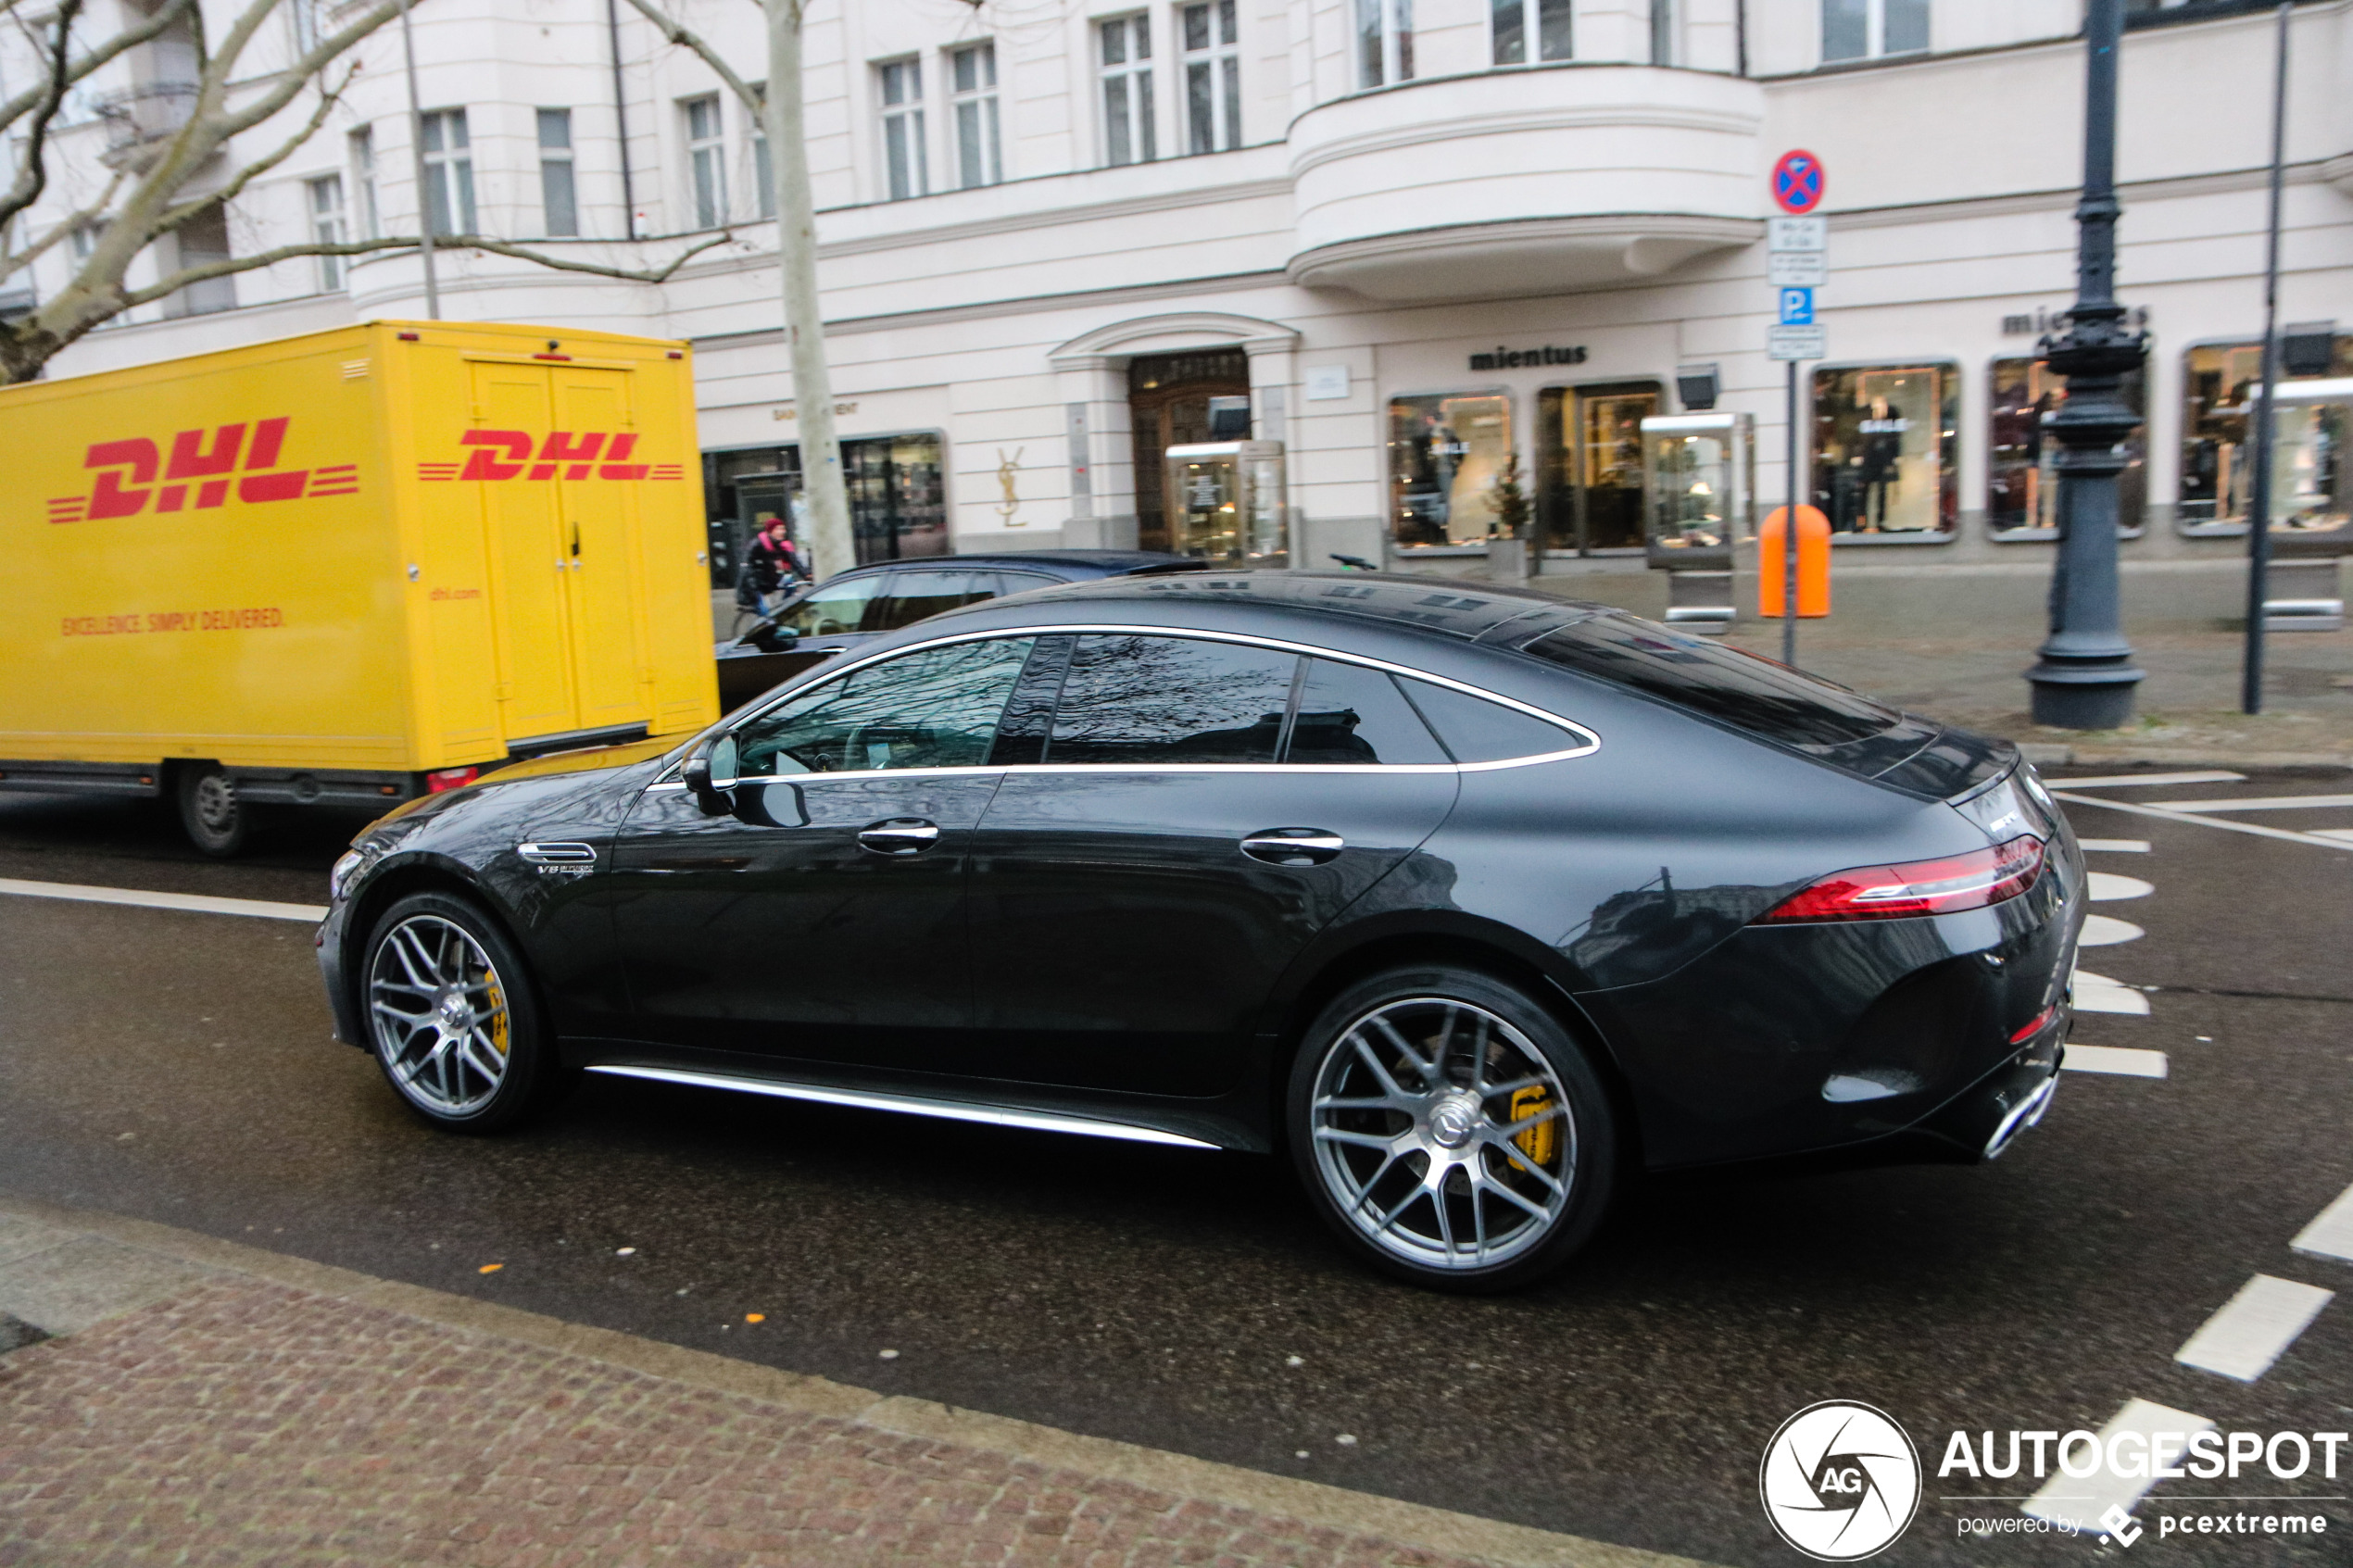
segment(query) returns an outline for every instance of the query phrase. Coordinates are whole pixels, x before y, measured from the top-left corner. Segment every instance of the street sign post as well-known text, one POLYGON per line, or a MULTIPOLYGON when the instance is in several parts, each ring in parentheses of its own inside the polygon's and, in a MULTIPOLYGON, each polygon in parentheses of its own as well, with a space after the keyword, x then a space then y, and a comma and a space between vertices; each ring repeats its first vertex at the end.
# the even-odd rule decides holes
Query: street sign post
MULTIPOLYGON (((1784 215, 1768 218, 1768 281, 1777 290, 1777 320, 1768 330, 1768 358, 1787 364, 1787 506, 1778 517, 1819 517, 1813 508, 1800 508, 1798 362, 1827 358, 1826 331, 1817 319, 1814 290, 1827 283, 1827 219, 1815 213, 1825 191, 1826 174, 1820 160, 1803 149, 1792 149, 1776 161, 1770 179, 1771 194, 1784 215)), ((1798 549, 1783 547, 1780 558, 1784 579, 1779 599, 1783 620, 1781 662, 1794 665, 1799 597, 1798 549)))

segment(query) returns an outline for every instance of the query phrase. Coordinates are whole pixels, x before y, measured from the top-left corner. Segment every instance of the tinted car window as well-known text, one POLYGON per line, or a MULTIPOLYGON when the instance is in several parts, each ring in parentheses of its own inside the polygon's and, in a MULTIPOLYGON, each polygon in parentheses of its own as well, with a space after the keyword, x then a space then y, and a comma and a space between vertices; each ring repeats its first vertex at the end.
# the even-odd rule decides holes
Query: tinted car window
POLYGON ((1598 613, 1527 643, 1524 651, 1586 675, 1625 686, 1768 740, 1807 750, 1826 750, 1872 739, 1905 723, 1903 714, 1842 686, 1767 659, 1622 614, 1598 613))
POLYGON ((735 731, 739 777, 765 777, 816 772, 981 765, 986 761, 1001 714, 1030 650, 1030 638, 991 640, 931 648, 866 666, 799 695, 735 731))
POLYGON ((995 573, 938 570, 904 571, 887 574, 889 598, 882 609, 876 625, 864 628, 871 630, 895 630, 966 604, 982 601, 998 596, 995 573))
POLYGON ((1321 659, 1309 659, 1285 761, 1302 765, 1441 764, 1450 759, 1390 676, 1382 671, 1321 659))
POLYGON ((806 637, 882 630, 879 621, 886 601, 882 596, 888 584, 887 574, 876 572, 824 583, 774 618, 777 625, 789 627, 806 637))
POLYGON ((1508 707, 1431 683, 1408 679, 1400 683, 1457 763, 1499 761, 1567 750, 1581 744, 1580 736, 1508 707))
POLYGON ((1243 763, 1273 761, 1299 660, 1296 656, 1218 642, 1160 636, 1090 634, 1076 639, 1044 759, 1050 763, 1243 763))

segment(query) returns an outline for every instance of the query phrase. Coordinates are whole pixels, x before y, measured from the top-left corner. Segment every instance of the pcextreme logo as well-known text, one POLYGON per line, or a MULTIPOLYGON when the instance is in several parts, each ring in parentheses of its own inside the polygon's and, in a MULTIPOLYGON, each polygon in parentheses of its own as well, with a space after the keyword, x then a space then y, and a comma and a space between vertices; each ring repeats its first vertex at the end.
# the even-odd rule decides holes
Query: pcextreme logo
POLYGON ((553 431, 539 439, 523 431, 477 429, 464 432, 458 441, 459 445, 476 448, 462 464, 442 461, 418 463, 418 479, 432 482, 550 481, 560 476, 568 483, 596 479, 607 481, 678 481, 684 477, 681 465, 630 462, 640 438, 636 433, 553 431))
POLYGON ((215 426, 208 442, 203 429, 182 431, 171 436, 168 461, 154 440, 142 437, 92 443, 86 449, 82 467, 99 471, 94 488, 86 494, 48 499, 48 520, 54 523, 131 517, 145 511, 152 501, 157 514, 220 508, 231 498, 253 504, 354 494, 359 488, 356 464, 292 469, 279 466, 291 420, 287 416, 215 426))
POLYGON ((1874 1407, 1848 1401, 1823 1401, 1801 1411, 1783 1423, 1768 1445, 1759 1474, 1760 1495, 1769 1522, 1786 1543, 1807 1557, 1827 1562, 1851 1562, 1870 1557, 1893 1544, 1907 1529, 1922 1499, 1922 1469, 1916 1447, 1900 1424, 1874 1407))

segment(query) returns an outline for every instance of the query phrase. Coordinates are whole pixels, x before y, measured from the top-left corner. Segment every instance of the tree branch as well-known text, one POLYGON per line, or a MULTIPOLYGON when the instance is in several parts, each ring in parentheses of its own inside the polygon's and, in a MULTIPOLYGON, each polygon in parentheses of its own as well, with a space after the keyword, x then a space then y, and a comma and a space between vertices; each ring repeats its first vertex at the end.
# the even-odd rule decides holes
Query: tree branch
POLYGON ((628 0, 632 6, 651 22, 670 44, 686 48, 704 61, 755 117, 763 113, 763 100, 739 76, 711 44, 659 8, 651 0, 628 0))
POLYGON ((242 169, 219 189, 166 210, 157 220, 154 231, 157 235, 173 232, 192 219, 231 201, 257 178, 273 169, 294 154, 320 129, 359 71, 356 64, 347 69, 341 83, 332 88, 321 88, 318 104, 306 122, 275 148, 242 169))
POLYGON ((69 82, 71 30, 82 9, 82 0, 64 0, 55 18, 57 32, 43 98, 35 110, 23 156, 24 160, 7 194, 0 200, 0 231, 40 198, 47 184, 46 146, 47 132, 61 106, 69 82))
MULTIPOLYGON (((71 87, 129 49, 157 38, 193 8, 196 0, 170 0, 134 28, 127 29, 74 61, 67 69, 65 84, 71 87)), ((0 130, 10 126, 42 101, 47 91, 45 87, 27 91, 0 103, 0 130)))
MULTIPOLYGON (((182 269, 144 288, 125 292, 120 296, 121 309, 155 301, 192 284, 308 257, 354 256, 420 247, 417 236, 388 236, 379 240, 342 242, 303 242, 253 254, 182 269)), ((634 270, 554 257, 503 241, 474 234, 436 236, 435 250, 473 249, 522 259, 554 270, 582 272, 620 281, 654 283, 667 281, 691 257, 733 240, 732 233, 722 232, 685 250, 661 269, 634 270)))
MULTIPOLYGON (((245 107, 232 113, 224 113, 218 122, 218 133, 223 140, 249 129, 274 116, 313 78, 321 75, 333 60, 399 15, 399 0, 385 0, 339 31, 321 40, 311 50, 287 67, 277 85, 245 107)), ((235 37, 235 51, 223 56, 224 60, 233 62, 235 52, 241 52, 250 35, 249 31, 235 37)), ((264 10, 276 4, 276 0, 257 0, 257 9, 264 10)))
POLYGON ((21 251, 0 257, 0 281, 12 276, 23 270, 73 232, 97 219, 110 204, 125 177, 124 170, 117 169, 95 202, 57 220, 39 238, 21 251))

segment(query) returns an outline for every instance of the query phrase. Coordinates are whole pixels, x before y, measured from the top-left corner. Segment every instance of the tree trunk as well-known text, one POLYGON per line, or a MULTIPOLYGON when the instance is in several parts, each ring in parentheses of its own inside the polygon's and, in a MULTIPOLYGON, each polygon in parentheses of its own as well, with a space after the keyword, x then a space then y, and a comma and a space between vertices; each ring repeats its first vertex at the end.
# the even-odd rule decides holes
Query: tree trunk
POLYGON ((837 437, 817 282, 813 205, 805 147, 801 55, 802 0, 765 0, 770 62, 764 115, 774 181, 784 315, 791 358, 792 386, 809 525, 808 545, 813 573, 821 579, 856 564, 855 546, 837 437))

